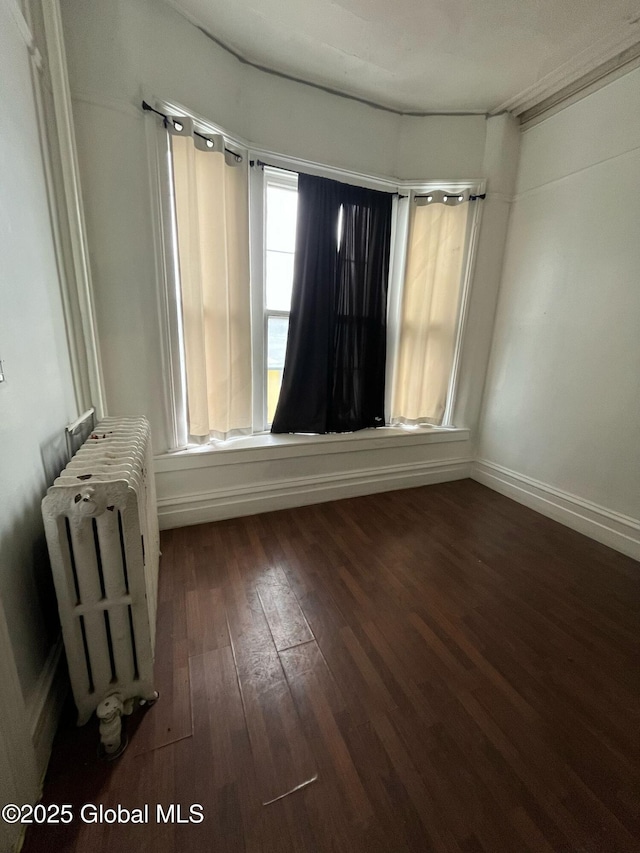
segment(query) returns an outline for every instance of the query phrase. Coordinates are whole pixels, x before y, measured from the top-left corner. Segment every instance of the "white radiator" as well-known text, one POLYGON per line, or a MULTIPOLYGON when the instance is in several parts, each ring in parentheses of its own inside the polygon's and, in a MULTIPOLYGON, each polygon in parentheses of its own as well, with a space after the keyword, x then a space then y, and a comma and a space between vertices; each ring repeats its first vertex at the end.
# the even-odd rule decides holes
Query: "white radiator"
POLYGON ((86 723, 95 709, 99 715, 102 743, 108 756, 119 754, 126 744, 121 740, 121 713, 131 713, 135 700, 154 701, 153 670, 159 558, 159 539, 149 424, 145 418, 107 418, 100 422, 43 498, 42 509, 72 687, 80 725, 86 723))

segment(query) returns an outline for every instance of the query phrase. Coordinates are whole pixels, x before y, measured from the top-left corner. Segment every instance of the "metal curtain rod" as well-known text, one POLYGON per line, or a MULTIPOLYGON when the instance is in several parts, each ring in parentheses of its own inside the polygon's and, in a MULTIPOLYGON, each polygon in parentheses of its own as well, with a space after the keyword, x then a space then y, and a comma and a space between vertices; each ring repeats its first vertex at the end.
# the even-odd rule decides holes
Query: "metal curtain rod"
POLYGON ((275 168, 279 170, 288 172, 294 174, 299 174, 298 170, 291 169, 281 166, 274 166, 259 159, 254 160, 250 160, 249 166, 253 167, 256 166, 260 168, 267 167, 271 168, 275 168))
MULTIPOLYGON (((292 169, 267 163, 259 159, 249 161, 250 166, 254 167, 262 168, 266 167, 288 172, 294 174, 309 174, 298 170, 292 169)), ((389 195, 402 198, 406 198, 407 196, 397 192, 390 192, 389 195)), ((337 181, 341 183, 349 183, 345 181, 337 181)), ((357 184, 350 184, 353 186, 361 186, 357 184)), ((386 192, 383 190, 375 190, 379 192, 386 192)))
MULTIPOLYGON (((151 111, 163 118, 165 125, 171 119, 168 115, 154 108, 145 101, 143 99, 142 104, 142 109, 145 111, 151 111)), ((243 156, 225 146, 224 151, 235 157, 237 162, 242 162, 243 156)), ((213 141, 206 135, 201 133, 194 129, 193 134, 207 141, 213 141)))
MULTIPOLYGON (((468 198, 470 200, 468 201, 483 200, 486 198, 486 192, 481 194, 470 194, 468 198)), ((450 191, 442 190, 442 192, 449 196, 456 197, 460 195, 460 191, 450 191)), ((418 194, 414 195, 414 199, 423 198, 428 198, 432 195, 434 191, 430 192, 432 193, 418 194)))

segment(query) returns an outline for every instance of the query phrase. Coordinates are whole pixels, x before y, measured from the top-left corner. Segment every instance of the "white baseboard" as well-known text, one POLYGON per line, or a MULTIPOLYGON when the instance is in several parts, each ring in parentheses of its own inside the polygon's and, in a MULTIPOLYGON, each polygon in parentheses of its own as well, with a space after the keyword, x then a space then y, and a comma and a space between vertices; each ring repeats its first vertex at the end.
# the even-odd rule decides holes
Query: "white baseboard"
POLYGON ((67 690, 67 684, 63 663, 63 644, 61 636, 51 649, 28 704, 27 710, 38 771, 43 778, 46 771, 53 742, 67 690))
POLYGON ((486 460, 477 460, 472 466, 471 478, 563 524, 635 559, 640 561, 640 520, 615 512, 566 492, 486 460))
POLYGON ((197 524, 346 498, 467 478, 471 470, 471 460, 463 457, 446 460, 437 460, 416 464, 405 464, 366 469, 349 472, 289 479, 163 498, 158 501, 158 508, 160 528, 165 529, 197 524))

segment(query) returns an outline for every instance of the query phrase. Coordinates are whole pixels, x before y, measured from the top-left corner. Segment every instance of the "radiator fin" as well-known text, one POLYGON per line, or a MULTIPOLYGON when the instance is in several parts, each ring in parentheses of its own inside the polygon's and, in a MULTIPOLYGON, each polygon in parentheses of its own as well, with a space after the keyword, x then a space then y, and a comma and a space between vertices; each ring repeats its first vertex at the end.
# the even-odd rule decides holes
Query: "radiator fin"
POLYGON ((85 624, 83 616, 79 616, 78 619, 81 631, 84 654, 84 660, 86 669, 87 683, 87 689, 88 693, 93 694, 95 690, 88 647, 85 624))
POLYGON ((105 585, 104 574, 102 564, 102 558, 98 533, 97 522, 95 518, 92 518, 91 521, 94 540, 94 544, 96 560, 96 565, 101 594, 101 598, 105 598, 105 585))
POLYGON ((65 516, 64 519, 66 535, 66 541, 69 564, 73 582, 75 593, 75 598, 76 604, 80 604, 80 595, 79 586, 72 541, 71 536, 70 523, 68 517, 65 516))
POLYGON ((127 565, 126 555, 126 551, 124 543, 124 535, 122 525, 122 518, 121 513, 119 510, 117 514, 118 520, 119 536, 120 542, 123 573, 126 592, 129 593, 129 585, 127 565))

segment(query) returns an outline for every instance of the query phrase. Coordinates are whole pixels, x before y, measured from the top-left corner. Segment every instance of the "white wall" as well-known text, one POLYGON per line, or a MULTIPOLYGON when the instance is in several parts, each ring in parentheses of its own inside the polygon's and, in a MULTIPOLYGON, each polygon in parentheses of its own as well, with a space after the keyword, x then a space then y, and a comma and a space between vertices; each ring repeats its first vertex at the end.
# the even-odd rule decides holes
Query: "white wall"
POLYGON ((239 62, 161 0, 62 0, 70 84, 76 102, 116 108, 131 105, 138 111, 143 93, 181 103, 225 128, 265 148, 371 174, 409 178, 471 178, 479 176, 483 161, 485 126, 484 116, 415 118, 403 117, 254 69, 239 62))
POLYGON ((468 427, 475 432, 480 411, 487 364, 491 346, 498 290, 502 270, 505 242, 517 171, 520 145, 520 133, 517 120, 505 114, 486 119, 486 139, 482 172, 487 182, 487 197, 482 206, 482 224, 477 249, 467 316, 465 320, 458 384, 453 420, 456 425, 468 427))
POLYGON ((515 497, 536 496, 536 508, 549 511, 576 527, 640 557, 640 307, 640 70, 635 70, 524 133, 515 202, 510 224, 490 368, 487 380, 479 451, 481 475, 515 497))
MULTIPOLYGON (((476 116, 407 117, 374 108, 251 68, 237 61, 161 0, 61 0, 100 340, 108 406, 111 414, 146 414, 151 420, 156 453, 167 449, 165 381, 157 316, 161 291, 155 267, 145 122, 139 105, 143 96, 175 101, 261 147, 282 153, 365 173, 407 179, 457 179, 489 177, 490 185, 510 184, 518 143, 511 119, 476 116)), ((457 417, 462 427, 475 427, 491 334, 507 208, 494 197, 485 210, 481 241, 484 256, 474 288, 457 417)), ((177 457, 159 466, 158 492, 167 517, 177 518, 172 504, 203 493, 204 482, 177 457), (179 483, 168 474, 179 467, 179 483)), ((253 463, 254 485, 275 494, 275 481, 313 477, 314 463, 303 448, 278 471, 253 463)), ((385 467, 389 477, 415 456, 387 441, 369 453, 356 456, 363 472, 385 467)), ((340 476, 346 456, 326 454, 324 468, 328 477, 340 476)), ((216 464, 208 466, 208 490, 213 494, 223 473, 216 464)), ((425 441, 420 453, 423 464, 441 457, 434 445, 425 441)), ((456 459, 470 459, 471 445, 468 439, 455 447, 456 459)), ((230 504, 233 490, 247 487, 236 466, 236 479, 228 484, 230 504)), ((369 475, 363 473, 361 489, 373 490, 369 475)))
MULTIPOLYGON (((77 416, 72 384, 34 97, 32 87, 26 23, 10 0, 0 0, 0 113, 3 117, 0 135, 0 255, 3 264, 0 279, 0 357, 3 361, 6 381, 0 384, 0 595, 26 712, 25 725, 36 716, 45 696, 48 661, 58 635, 57 609, 45 543, 40 508, 41 498, 65 462, 64 427, 77 416)), ((3 680, 2 691, 10 689, 3 680)))

